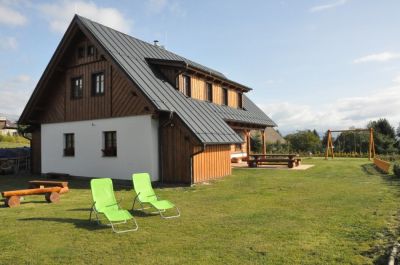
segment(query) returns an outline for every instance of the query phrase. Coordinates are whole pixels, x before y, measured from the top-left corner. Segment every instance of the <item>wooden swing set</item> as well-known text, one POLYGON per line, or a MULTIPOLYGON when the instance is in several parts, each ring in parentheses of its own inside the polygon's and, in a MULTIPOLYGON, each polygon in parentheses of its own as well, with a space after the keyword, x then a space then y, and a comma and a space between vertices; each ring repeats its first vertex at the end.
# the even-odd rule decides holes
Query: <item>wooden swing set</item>
POLYGON ((327 143, 325 155, 325 159, 327 160, 329 156, 333 159, 334 157, 334 149, 332 137, 332 133, 353 132, 369 132, 369 140, 368 155, 368 159, 370 160, 375 157, 375 147, 373 134, 373 128, 369 128, 371 129, 358 129, 338 130, 328 130, 327 143))

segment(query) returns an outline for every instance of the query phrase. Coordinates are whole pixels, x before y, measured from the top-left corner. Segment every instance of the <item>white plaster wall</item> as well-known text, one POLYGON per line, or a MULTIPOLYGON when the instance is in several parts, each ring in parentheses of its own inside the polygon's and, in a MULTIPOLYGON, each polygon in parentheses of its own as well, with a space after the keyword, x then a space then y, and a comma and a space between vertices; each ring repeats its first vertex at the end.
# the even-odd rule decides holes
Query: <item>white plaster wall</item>
POLYGON ((41 125, 42 169, 43 173, 53 172, 62 173, 67 173, 75 176, 94 177, 98 178, 103 177, 108 177, 116 179, 131 179, 132 173, 147 172, 151 174, 153 182, 159 179, 158 155, 158 120, 152 119, 150 114, 142 116, 126 117, 72 122, 45 124, 41 125), (103 131, 117 131, 117 157, 103 157, 101 149, 103 149, 103 131), (64 133, 75 133, 75 157, 63 157, 64 133))

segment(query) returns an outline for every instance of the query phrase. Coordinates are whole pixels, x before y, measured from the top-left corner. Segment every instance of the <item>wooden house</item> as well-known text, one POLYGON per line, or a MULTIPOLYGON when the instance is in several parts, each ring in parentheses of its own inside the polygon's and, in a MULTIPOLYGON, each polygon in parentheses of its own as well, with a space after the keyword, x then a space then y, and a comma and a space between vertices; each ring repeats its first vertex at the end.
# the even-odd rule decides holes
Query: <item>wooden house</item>
POLYGON ((19 123, 31 125, 32 139, 32 167, 35 173, 57 172, 86 177, 109 177, 117 179, 130 179, 133 172, 150 172, 154 181, 191 184, 231 174, 230 153, 237 151, 249 152, 247 145, 250 130, 276 126, 274 122, 257 107, 245 94, 252 89, 229 79, 221 73, 168 51, 162 47, 142 41, 80 16, 76 15, 72 21, 37 85, 20 118, 19 123))

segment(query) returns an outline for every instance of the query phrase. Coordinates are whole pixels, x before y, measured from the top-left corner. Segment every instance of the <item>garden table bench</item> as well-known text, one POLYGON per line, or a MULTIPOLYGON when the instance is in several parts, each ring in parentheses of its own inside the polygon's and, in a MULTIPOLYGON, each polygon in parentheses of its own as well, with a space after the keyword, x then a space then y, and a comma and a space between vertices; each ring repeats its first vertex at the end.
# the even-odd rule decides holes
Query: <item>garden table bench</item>
POLYGON ((64 181, 55 181, 37 180, 32 180, 34 181, 29 181, 29 188, 35 188, 54 187, 60 187, 62 188, 59 193, 61 194, 65 193, 69 191, 68 184, 68 182, 64 181))
POLYGON ((19 190, 7 191, 1 192, 2 197, 5 198, 5 205, 9 207, 15 207, 19 205, 21 200, 21 196, 34 195, 44 194, 47 202, 52 202, 54 203, 59 201, 60 200, 60 196, 59 194, 62 188, 60 187, 49 187, 47 188, 41 188, 27 189, 19 190))

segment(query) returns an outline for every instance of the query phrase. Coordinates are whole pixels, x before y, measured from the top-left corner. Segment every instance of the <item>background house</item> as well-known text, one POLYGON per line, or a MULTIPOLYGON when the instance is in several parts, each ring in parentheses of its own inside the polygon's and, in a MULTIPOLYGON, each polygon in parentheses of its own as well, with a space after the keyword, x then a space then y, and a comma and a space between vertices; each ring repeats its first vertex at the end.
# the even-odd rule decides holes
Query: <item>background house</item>
POLYGON ((9 120, 5 117, 0 117, 0 134, 3 135, 15 136, 18 135, 18 131, 17 128, 18 128, 17 124, 9 120))

